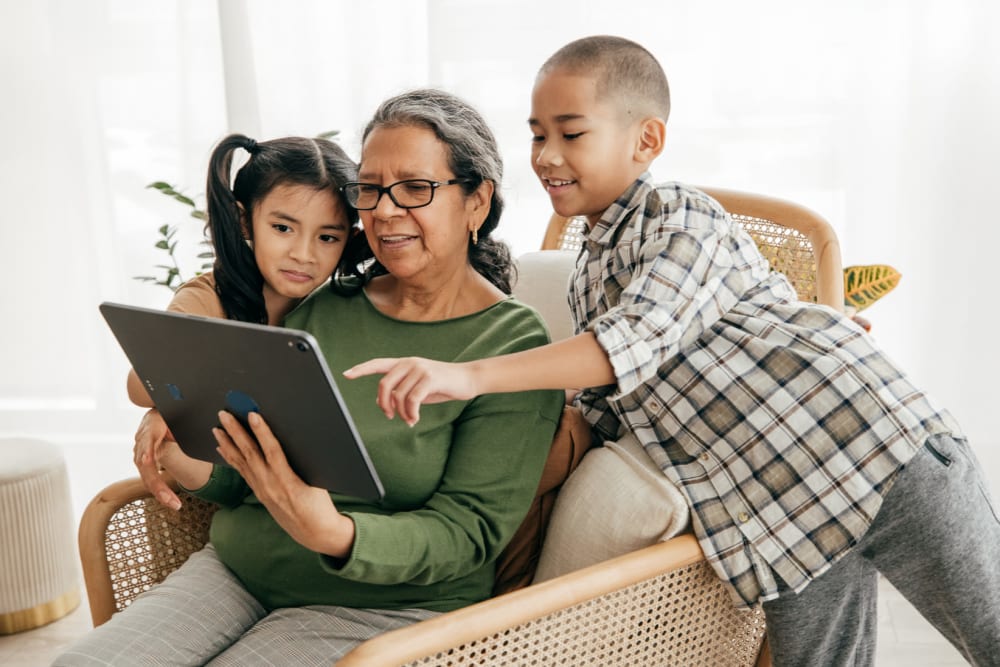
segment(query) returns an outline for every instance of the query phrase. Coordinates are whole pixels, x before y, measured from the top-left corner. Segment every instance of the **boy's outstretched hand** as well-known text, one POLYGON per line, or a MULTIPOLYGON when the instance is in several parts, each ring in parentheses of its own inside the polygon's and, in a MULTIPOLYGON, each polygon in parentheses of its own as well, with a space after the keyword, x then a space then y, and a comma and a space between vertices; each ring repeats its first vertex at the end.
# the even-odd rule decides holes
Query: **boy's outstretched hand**
POLYGON ((377 403, 390 420, 397 414, 411 427, 419 421, 419 408, 422 403, 436 403, 452 400, 470 399, 480 394, 475 385, 475 375, 469 364, 440 362, 416 357, 402 358, 377 358, 362 363, 344 372, 345 377, 351 379, 374 374, 385 374, 379 383, 377 403))

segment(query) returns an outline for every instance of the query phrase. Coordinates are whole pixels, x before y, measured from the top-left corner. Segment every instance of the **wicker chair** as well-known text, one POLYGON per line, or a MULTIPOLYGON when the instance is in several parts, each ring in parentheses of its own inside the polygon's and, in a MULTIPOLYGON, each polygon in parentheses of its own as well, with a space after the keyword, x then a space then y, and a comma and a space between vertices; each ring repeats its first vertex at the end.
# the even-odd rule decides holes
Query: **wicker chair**
MULTIPOLYGON (((689 533, 536 585, 528 586, 375 638, 360 645, 337 663, 340 667, 576 665, 622 666, 655 665, 767 667, 771 662, 764 635, 764 615, 760 609, 736 610, 725 587, 712 571, 694 537, 689 533)), ((98 626, 168 574, 205 543, 214 506, 187 496, 179 513, 165 508, 150 496, 137 478, 112 484, 96 496, 84 512, 79 537, 84 576, 94 624, 98 626)), ((838 240, 828 223, 816 214, 792 203, 756 195, 705 188, 751 233, 775 269, 786 273, 802 298, 842 308, 843 289, 838 240)), ((580 247, 583 223, 552 216, 542 249, 580 247)))
MULTIPOLYGON (((835 232, 827 221, 816 213, 796 203, 763 195, 709 187, 699 187, 702 191, 714 198, 748 231, 773 269, 785 274, 797 292, 800 299, 830 306, 840 311, 844 310, 843 271, 839 244, 835 232)), ((579 218, 567 218, 553 213, 544 237, 542 249, 580 249, 585 222, 579 218)))

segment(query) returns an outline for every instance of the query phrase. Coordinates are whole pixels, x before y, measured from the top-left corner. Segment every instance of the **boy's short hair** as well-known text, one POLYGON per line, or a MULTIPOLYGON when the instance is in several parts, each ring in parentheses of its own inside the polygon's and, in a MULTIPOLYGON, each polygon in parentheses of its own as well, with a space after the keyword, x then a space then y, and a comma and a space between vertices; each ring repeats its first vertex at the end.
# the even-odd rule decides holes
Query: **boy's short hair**
POLYGON ((643 46, 624 38, 605 35, 598 35, 578 39, 560 48, 543 64, 538 74, 539 78, 556 69, 563 69, 592 76, 596 79, 598 96, 618 101, 624 113, 632 119, 655 116, 666 122, 670 111, 670 95, 666 75, 656 58, 643 46))

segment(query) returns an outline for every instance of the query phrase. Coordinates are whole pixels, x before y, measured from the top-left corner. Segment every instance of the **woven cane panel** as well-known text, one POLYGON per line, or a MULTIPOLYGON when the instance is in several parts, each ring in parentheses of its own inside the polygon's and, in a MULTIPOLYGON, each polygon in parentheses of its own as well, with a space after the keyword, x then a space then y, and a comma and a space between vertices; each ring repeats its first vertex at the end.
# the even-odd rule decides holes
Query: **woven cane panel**
POLYGON ((801 301, 815 302, 817 267, 813 248, 809 239, 798 231, 764 219, 750 217, 736 214, 731 216, 735 221, 739 222, 755 241, 761 253, 769 262, 772 270, 784 274, 792 285, 801 301))
POLYGON ((563 250, 578 250, 581 248, 586 228, 586 218, 579 216, 568 218, 558 239, 558 249, 563 250))
MULTIPOLYGON (((754 240, 763 256, 767 259, 773 271, 783 273, 793 286, 800 300, 812 302, 816 302, 816 282, 817 270, 813 246, 809 239, 798 231, 768 220, 736 214, 732 214, 733 220, 741 224, 754 240)), ((569 218, 559 238, 559 250, 577 250, 581 247, 585 228, 584 218, 569 218)))
POLYGON ((162 580, 185 561, 190 554, 202 548, 207 541, 210 522, 216 506, 193 497, 183 497, 180 511, 170 510, 151 498, 143 498, 122 506, 110 519, 105 534, 105 546, 116 607, 119 611, 125 608, 140 594, 162 580))
POLYGON ((695 667, 733 667, 754 665, 764 636, 764 614, 759 608, 747 611, 734 608, 731 597, 706 562, 702 561, 476 641, 409 663, 404 667, 466 667, 480 665, 495 667, 536 667, 594 665, 603 667, 672 666, 695 667))

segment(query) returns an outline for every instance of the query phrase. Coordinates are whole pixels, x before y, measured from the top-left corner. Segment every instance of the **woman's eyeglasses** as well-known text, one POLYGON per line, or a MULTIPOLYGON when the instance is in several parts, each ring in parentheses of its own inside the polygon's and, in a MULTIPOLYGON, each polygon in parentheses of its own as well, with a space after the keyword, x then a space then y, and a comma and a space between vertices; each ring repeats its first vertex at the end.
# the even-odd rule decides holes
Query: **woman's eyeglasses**
POLYGON ((396 206, 406 209, 420 208, 428 205, 432 202, 436 189, 443 186, 471 182, 466 178, 457 178, 442 182, 425 179, 410 179, 397 182, 387 186, 382 186, 370 183, 353 182, 345 184, 341 189, 350 205, 355 209, 365 211, 375 209, 384 193, 388 195, 396 206))

